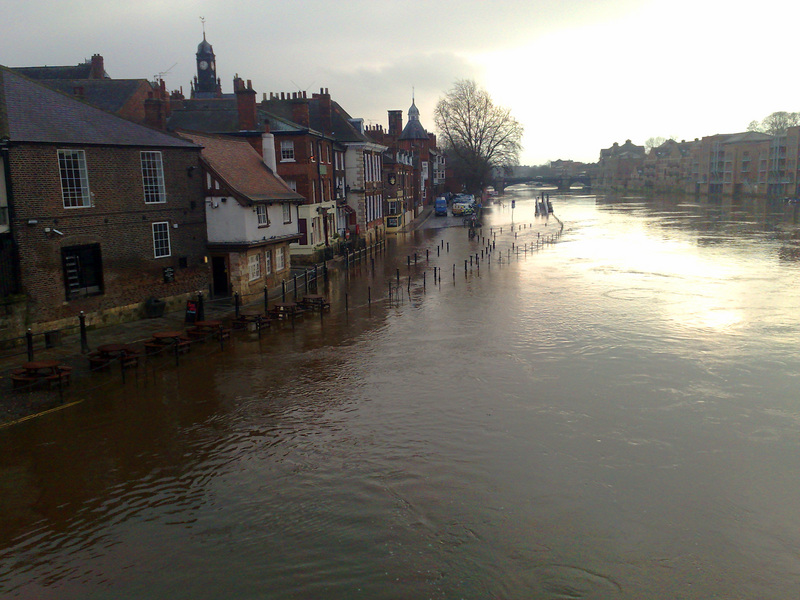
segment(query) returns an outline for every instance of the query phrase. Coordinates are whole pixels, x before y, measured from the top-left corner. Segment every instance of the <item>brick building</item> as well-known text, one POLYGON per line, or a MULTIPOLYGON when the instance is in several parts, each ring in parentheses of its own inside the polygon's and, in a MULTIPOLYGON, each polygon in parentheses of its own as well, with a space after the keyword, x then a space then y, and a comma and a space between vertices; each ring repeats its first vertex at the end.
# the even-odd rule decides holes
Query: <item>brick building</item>
POLYGON ((659 146, 651 149, 645 158, 642 165, 642 176, 641 181, 644 188, 657 192, 681 192, 685 191, 690 180, 692 149, 698 141, 682 141, 668 140, 659 146))
MULTIPOLYGON (((416 203, 414 199, 414 166, 413 157, 411 153, 399 147, 398 133, 400 129, 396 127, 392 135, 379 124, 366 129, 366 134, 374 141, 388 148, 383 152, 382 163, 382 170, 384 209, 387 233, 395 233, 399 231, 414 218, 416 203)), ((399 117, 402 121, 401 111, 397 110, 389 110, 389 123, 399 117)))
MULTIPOLYGON (((270 126, 276 137, 276 143, 288 144, 287 131, 292 126, 300 128, 305 135, 320 135, 324 137, 316 142, 325 155, 319 157, 325 162, 316 161, 312 152, 312 164, 323 166, 326 171, 332 166, 333 198, 336 210, 337 233, 342 236, 361 235, 371 240, 382 235, 384 228, 384 214, 382 172, 382 154, 386 147, 377 143, 366 134, 362 119, 354 119, 336 102, 332 100, 326 88, 308 98, 305 92, 286 94, 271 93, 258 107, 270 121, 270 126), (327 145, 335 156, 332 165, 327 156, 327 145)), ((278 166, 279 173, 288 180, 293 176, 281 173, 282 163, 279 153, 278 166)), ((331 196, 323 188, 323 198, 327 201, 331 196)), ((313 194, 316 185, 312 181, 311 188, 313 194)), ((318 178, 319 174, 315 172, 312 177, 318 178)), ((309 143, 309 153, 312 147, 309 143)))
POLYGON ((622 146, 615 142, 610 148, 600 150, 599 160, 595 172, 595 182, 598 187, 609 189, 620 189, 637 188, 642 186, 642 174, 645 156, 645 147, 633 144, 629 138, 622 146))
MULTIPOLYGON (((769 161, 773 138, 770 134, 755 132, 744 132, 736 134, 720 134, 703 137, 692 146, 690 158, 690 171, 688 175, 686 193, 734 195, 743 194, 766 196, 771 179, 769 175, 769 161)), ((776 150, 781 151, 777 145, 776 150)))
POLYGON ((208 288, 202 182, 199 176, 200 147, 190 142, 125 120, 39 84, 7 68, 0 68, 0 153, 3 169, 0 205, 7 205, 7 224, 0 227, 0 272, 9 310, 0 318, 0 337, 18 337, 29 327, 35 332, 67 325, 74 326, 81 311, 85 312, 88 324, 142 316, 145 302, 150 296, 180 304, 188 295, 208 288))

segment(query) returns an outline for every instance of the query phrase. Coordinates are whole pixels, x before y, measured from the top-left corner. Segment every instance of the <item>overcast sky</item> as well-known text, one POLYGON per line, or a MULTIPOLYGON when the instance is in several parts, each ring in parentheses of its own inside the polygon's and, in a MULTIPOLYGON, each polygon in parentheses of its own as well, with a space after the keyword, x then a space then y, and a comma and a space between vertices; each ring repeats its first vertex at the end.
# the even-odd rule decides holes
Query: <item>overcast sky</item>
POLYGON ((202 37, 201 16, 205 18, 206 37, 214 49, 224 92, 231 92, 233 75, 252 80, 256 92, 318 91, 323 86, 353 116, 387 127, 387 110, 410 108, 413 87, 423 126, 434 132, 433 107, 457 79, 471 78, 487 89, 497 104, 508 107, 525 128, 521 164, 540 164, 560 158, 596 162, 600 149, 630 139, 638 145, 655 136, 685 139, 746 130, 747 124, 778 110, 800 111, 800 87, 798 73, 800 5, 796 0, 763 0, 753 3, 706 0, 496 0, 492 1, 344 0, 202 0, 0 0, 0 63, 8 66, 75 65, 97 53, 104 57, 106 70, 112 78, 152 78, 161 71, 169 89, 188 88, 196 69, 195 52, 202 37))

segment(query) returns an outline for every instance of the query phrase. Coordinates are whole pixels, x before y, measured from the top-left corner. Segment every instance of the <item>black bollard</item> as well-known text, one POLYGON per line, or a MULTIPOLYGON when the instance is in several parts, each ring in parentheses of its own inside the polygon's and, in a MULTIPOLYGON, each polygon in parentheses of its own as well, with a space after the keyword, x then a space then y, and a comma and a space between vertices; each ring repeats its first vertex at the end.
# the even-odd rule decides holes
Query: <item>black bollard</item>
POLYGON ((423 272, 423 291, 427 290, 426 289, 426 272, 423 272))
POLYGON ((28 327, 26 334, 26 338, 27 352, 28 362, 33 362, 34 358, 33 337, 32 330, 28 327))
POLYGON ((368 304, 371 308, 371 287, 368 286, 368 304))
POLYGON ((86 324, 85 319, 85 315, 83 311, 80 311, 79 321, 80 325, 80 330, 81 352, 85 353, 89 352, 89 348, 88 344, 86 324))
POLYGON ((398 269, 397 268, 396 273, 397 284, 399 287, 400 281, 400 270, 398 269))
POLYGON ((198 290, 197 299, 197 303, 196 320, 201 321, 205 321, 204 308, 204 300, 202 292, 198 290))
POLYGON ((295 275, 293 279, 294 289, 294 300, 296 303, 298 296, 297 276, 297 275, 295 275))
POLYGON ((285 279, 281 281, 282 295, 282 302, 286 303, 286 284, 285 279))
POLYGON ((240 309, 240 300, 238 292, 234 292, 234 296, 235 318, 239 319, 240 309))
POLYGON ((268 303, 268 288, 265 284, 264 289, 264 314, 268 314, 269 310, 268 303))
POLYGON ((429 249, 426 249, 426 261, 430 260, 429 259, 429 249))
POLYGON ((349 312, 349 297, 347 293, 345 293, 345 305, 346 313, 349 312))
POLYGON ((415 251, 414 256, 414 263, 416 266, 417 262, 417 254, 415 251))
POLYGON ((440 248, 437 244, 437 257, 440 256, 440 248))
POLYGON ((449 242, 447 242, 447 251, 449 254, 449 242))

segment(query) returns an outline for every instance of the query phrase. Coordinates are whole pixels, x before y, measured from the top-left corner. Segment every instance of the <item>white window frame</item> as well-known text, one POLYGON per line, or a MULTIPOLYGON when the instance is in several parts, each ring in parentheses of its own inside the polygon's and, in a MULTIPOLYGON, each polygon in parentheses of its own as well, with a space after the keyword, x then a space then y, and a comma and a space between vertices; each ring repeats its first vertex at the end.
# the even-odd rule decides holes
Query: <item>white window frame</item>
POLYGON ((64 209, 92 207, 91 193, 89 187, 85 150, 59 149, 57 152, 64 209))
POLYGON ((282 271, 285 267, 285 247, 281 246, 281 247, 276 248, 276 271, 282 271))
POLYGON ((272 275, 272 253, 270 249, 267 249, 264 254, 265 258, 265 275, 272 275))
POLYGON ((295 155, 294 142, 291 140, 281 140, 281 150, 280 152, 281 162, 295 162, 295 155))
POLYGON ((284 224, 288 224, 292 222, 292 203, 283 203, 282 206, 283 220, 284 224))
POLYGON ((258 223, 259 226, 269 226, 270 224, 268 213, 268 209, 267 205, 263 204, 256 204, 256 211, 258 223))
POLYGON ((160 151, 141 151, 140 154, 144 199, 145 204, 166 203, 166 198, 162 154, 160 151))
POLYGON ((249 281, 253 281, 261 278, 261 271, 260 254, 252 254, 248 256, 248 265, 249 281))
POLYGON ((169 231, 169 222, 165 221, 163 222, 156 222, 152 223, 152 230, 154 250, 154 258, 165 258, 171 256, 171 245, 169 231), (166 242, 165 248, 164 246, 164 242, 166 242))

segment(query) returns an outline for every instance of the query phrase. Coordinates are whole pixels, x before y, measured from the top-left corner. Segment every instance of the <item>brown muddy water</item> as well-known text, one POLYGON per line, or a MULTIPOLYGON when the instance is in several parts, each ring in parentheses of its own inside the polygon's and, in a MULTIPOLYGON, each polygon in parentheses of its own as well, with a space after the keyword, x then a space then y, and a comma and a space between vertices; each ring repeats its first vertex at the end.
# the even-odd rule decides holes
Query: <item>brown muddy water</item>
POLYGON ((463 261, 485 246, 450 219, 430 219, 415 233, 392 241, 386 254, 331 286, 332 313, 257 337, 242 333, 226 353, 192 352, 179 368, 165 365, 144 378, 102 388, 79 405, 0 431, 0 595, 5 598, 67 599, 522 598, 560 599, 787 598, 796 596, 800 570, 800 414, 797 208, 776 202, 550 195, 565 231, 558 242, 533 252, 515 251, 559 224, 533 216, 533 190, 513 191, 487 215, 483 231, 496 244, 491 260, 464 270, 463 261), (399 267, 402 284, 386 299, 399 267))

